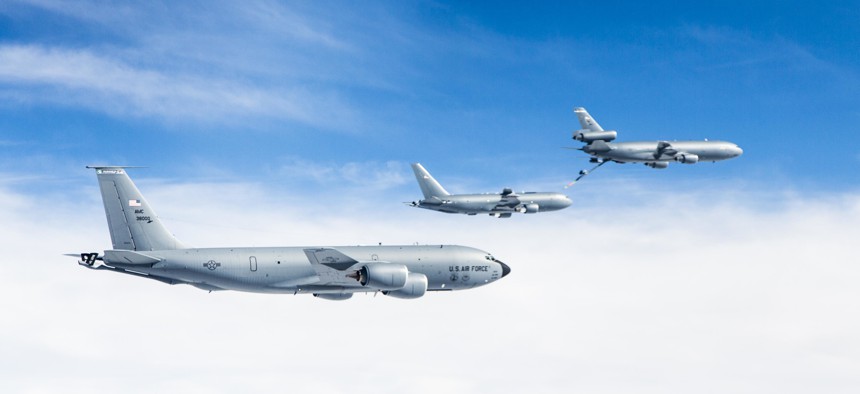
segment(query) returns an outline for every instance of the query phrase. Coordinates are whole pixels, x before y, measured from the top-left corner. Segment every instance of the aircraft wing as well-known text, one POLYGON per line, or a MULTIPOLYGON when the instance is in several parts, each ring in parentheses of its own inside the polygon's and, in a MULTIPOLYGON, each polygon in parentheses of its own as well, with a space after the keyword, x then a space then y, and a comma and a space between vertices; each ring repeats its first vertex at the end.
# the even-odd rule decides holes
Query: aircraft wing
POLYGON ((321 264, 338 270, 343 271, 355 265, 358 261, 333 248, 311 248, 303 250, 311 263, 312 264, 321 264))
POLYGON ((659 141, 656 150, 654 154, 655 159, 660 159, 664 154, 666 155, 673 156, 679 152, 667 141, 659 141))
POLYGON ((500 194, 501 198, 497 204, 494 208, 494 210, 504 210, 511 209, 521 203, 518 198, 519 196, 513 192, 513 190, 509 188, 504 188, 500 194))

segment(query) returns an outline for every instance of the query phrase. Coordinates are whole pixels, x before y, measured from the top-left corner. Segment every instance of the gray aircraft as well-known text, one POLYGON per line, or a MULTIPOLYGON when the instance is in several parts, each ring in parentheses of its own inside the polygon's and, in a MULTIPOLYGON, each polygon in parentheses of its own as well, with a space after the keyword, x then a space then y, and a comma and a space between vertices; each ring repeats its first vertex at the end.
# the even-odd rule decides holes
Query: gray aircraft
MULTIPOLYGON (((583 128, 573 133, 573 139, 585 143, 581 150, 591 155, 591 163, 598 163, 595 169, 606 162, 612 161, 620 163, 635 162, 644 164, 652 168, 661 169, 667 168, 671 161, 687 164, 694 164, 700 162, 713 162, 730 159, 741 155, 744 151, 734 143, 722 141, 656 141, 612 142, 617 136, 617 132, 613 130, 606 131, 589 115, 585 108, 577 107, 573 110, 583 128)), ((577 180, 588 174, 584 169, 577 180)))
POLYGON ((317 297, 332 300, 345 300, 360 292, 379 292, 392 297, 410 299, 421 297, 428 291, 443 291, 468 289, 492 283, 509 274, 510 268, 487 252, 465 246, 441 245, 310 247, 193 248, 182 245, 165 227, 126 173, 125 166, 95 166, 99 182, 113 247, 101 256, 97 253, 81 253, 79 264, 87 268, 114 272, 147 278, 170 284, 187 284, 207 291, 228 290, 263 293, 310 293, 317 297))
POLYGON ((525 213, 533 213, 560 210, 566 208, 572 204, 571 200, 563 194, 552 192, 525 192, 517 194, 510 189, 506 188, 499 194, 490 193, 480 194, 459 194, 453 195, 447 192, 430 174, 420 163, 413 163, 412 167, 419 185, 424 196, 423 200, 408 203, 414 207, 423 208, 448 213, 461 213, 469 215, 484 214, 500 218, 509 218, 514 212, 525 213))

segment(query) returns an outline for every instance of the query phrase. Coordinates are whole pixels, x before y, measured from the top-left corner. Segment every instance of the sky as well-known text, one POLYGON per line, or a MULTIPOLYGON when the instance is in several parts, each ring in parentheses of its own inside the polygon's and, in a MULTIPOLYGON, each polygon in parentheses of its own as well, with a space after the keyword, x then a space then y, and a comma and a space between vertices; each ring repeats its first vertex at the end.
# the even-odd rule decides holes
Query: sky
POLYGON ((860 296, 856 241, 860 235, 860 26, 859 2, 734 2, 678 4, 674 2, 372 2, 186 1, 160 2, 9 0, 0 3, 0 242, 5 272, 0 278, 0 354, 0 390, 4 392, 193 392, 226 393, 281 389, 323 392, 558 392, 627 393, 706 392, 854 393, 860 385, 860 296), (92 164, 146 166, 128 171, 167 225, 185 243, 196 246, 279 246, 436 243, 468 245, 489 251, 512 268, 511 275, 490 286, 407 301, 369 295, 334 303, 309 297, 216 293, 84 270, 61 254, 109 249, 110 242, 92 164), (619 140, 721 139, 738 143, 745 155, 729 161, 655 170, 637 164, 607 165, 569 189, 562 188, 589 164, 570 137, 578 127, 572 108, 582 105, 606 129, 618 130, 619 140), (408 163, 419 161, 451 192, 497 192, 503 189, 566 192, 575 203, 564 211, 507 219, 445 215, 402 205, 421 196, 408 163))

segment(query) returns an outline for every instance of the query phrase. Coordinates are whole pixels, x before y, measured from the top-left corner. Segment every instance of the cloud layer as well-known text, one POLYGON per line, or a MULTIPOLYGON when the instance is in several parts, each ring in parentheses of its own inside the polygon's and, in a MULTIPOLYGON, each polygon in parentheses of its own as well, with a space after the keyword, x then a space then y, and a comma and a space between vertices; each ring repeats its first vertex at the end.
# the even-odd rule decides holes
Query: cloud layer
POLYGON ((808 392, 826 387, 828 392, 850 392, 858 383, 860 318, 854 313, 860 304, 853 243, 860 235, 860 196, 853 194, 814 199, 795 198, 728 190, 723 194, 693 192, 650 199, 643 208, 612 204, 504 220, 438 214, 390 204, 392 209, 379 208, 380 202, 358 202, 350 215, 331 214, 326 205, 302 204, 306 209, 293 209, 293 197, 264 186, 137 182, 162 216, 182 218, 167 223, 180 239, 196 246, 237 245, 321 245, 423 242, 465 244, 490 251, 513 268, 510 277, 477 290, 429 295, 413 302, 366 295, 344 302, 327 302, 310 297, 261 295, 227 292, 215 293, 82 269, 60 253, 101 250, 109 243, 95 181, 75 191, 35 197, 4 187, 0 195, 5 274, 0 278, 0 304, 8 317, 0 343, 2 354, 3 392, 126 392, 183 391, 224 393, 277 388, 321 392, 541 392, 652 393, 696 391, 706 387, 715 392, 808 392), (775 208, 762 212, 756 205, 766 202, 775 208))

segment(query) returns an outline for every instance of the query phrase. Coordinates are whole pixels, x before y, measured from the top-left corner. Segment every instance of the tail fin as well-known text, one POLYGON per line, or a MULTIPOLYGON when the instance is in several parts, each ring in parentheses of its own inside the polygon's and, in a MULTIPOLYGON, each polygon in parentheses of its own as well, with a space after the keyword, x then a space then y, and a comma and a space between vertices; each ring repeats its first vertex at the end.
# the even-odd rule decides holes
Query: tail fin
POLYGON ((582 129, 593 131, 603 131, 603 129, 588 113, 585 108, 579 107, 575 107, 574 111, 581 125, 582 129))
POLYGON ((449 194, 430 174, 420 163, 413 163, 412 167, 420 187, 425 199, 431 199, 434 197, 439 197, 448 196, 449 194))
POLYGON ((87 166, 96 170, 114 250, 130 250, 139 251, 180 249, 184 247, 164 226, 125 171, 124 167, 114 166, 87 166))

